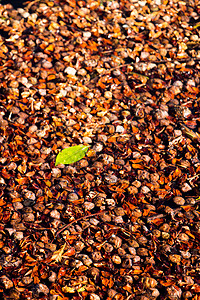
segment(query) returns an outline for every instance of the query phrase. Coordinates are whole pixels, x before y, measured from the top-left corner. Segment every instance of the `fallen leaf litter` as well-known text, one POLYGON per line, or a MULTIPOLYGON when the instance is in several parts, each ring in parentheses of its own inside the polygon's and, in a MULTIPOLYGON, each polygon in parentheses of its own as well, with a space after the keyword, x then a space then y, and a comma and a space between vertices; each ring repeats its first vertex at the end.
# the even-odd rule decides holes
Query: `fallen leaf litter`
POLYGON ((199 174, 200 166, 199 155, 200 133, 199 96, 200 58, 199 19, 200 7, 198 1, 154 0, 134 1, 77 1, 73 0, 59 1, 36 0, 28 3, 22 8, 15 9, 9 4, 0 6, 0 76, 1 80, 0 109, 0 146, 1 152, 0 163, 0 292, 3 299, 71 299, 110 300, 187 299, 198 300, 200 296, 200 265, 199 174), (62 149, 81 144, 90 146, 86 156, 78 162, 67 166, 61 165, 55 166, 56 156, 62 149))

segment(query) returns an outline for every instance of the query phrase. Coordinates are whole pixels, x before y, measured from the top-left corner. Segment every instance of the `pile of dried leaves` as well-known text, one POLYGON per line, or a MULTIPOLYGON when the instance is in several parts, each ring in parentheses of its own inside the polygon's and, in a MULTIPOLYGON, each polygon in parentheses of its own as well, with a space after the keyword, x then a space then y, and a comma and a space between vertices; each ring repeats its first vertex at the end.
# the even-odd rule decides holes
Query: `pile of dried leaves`
POLYGON ((16 10, 9 4, 0 6, 0 151, 0 291, 3 299, 97 300, 104 299, 110 300, 187 299, 200 300, 200 229, 199 208, 200 162, 199 158, 200 90, 199 86, 200 70, 200 6, 197 0, 180 1, 176 0, 119 0, 115 1, 93 0, 54 0, 35 0, 16 10), (86 157, 73 165, 55 167, 55 158, 61 149, 78 144, 91 145, 86 157))

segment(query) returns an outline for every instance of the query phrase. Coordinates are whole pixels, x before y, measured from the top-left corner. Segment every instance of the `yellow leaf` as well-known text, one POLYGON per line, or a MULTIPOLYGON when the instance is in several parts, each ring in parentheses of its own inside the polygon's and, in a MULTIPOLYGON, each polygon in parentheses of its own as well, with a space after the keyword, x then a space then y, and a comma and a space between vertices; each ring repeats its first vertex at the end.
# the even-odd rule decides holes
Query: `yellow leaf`
POLYGON ((81 292, 85 291, 85 287, 84 286, 80 288, 77 290, 77 292, 81 292))
POLYGON ((194 26, 193 27, 194 29, 198 29, 196 28, 200 27, 200 22, 199 22, 194 26))
POLYGON ((62 291, 65 293, 75 293, 75 288, 72 288, 68 286, 66 286, 62 288, 62 291))
POLYGON ((62 247, 62 248, 54 252, 52 256, 51 260, 56 260, 54 261, 58 262, 62 260, 62 258, 66 244, 66 242, 62 247))

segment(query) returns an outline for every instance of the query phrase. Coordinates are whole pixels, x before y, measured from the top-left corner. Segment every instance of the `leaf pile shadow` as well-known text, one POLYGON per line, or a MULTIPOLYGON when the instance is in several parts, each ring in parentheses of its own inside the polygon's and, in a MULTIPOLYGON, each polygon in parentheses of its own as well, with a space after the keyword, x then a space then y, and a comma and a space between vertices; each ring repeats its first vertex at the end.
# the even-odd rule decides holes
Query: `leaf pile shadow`
POLYGON ((200 254, 199 241, 200 235, 199 202, 200 169, 199 150, 200 141, 199 132, 200 117, 199 102, 200 55, 199 20, 200 7, 198 1, 158 0, 135 1, 131 0, 114 1, 90 0, 81 1, 69 0, 63 1, 38 0, 27 3, 23 8, 14 9, 10 4, 0 6, 0 152, 0 291, 2 299, 99 300, 199 299, 200 295, 199 262, 200 254), (55 165, 56 157, 61 150, 81 144, 90 146, 85 157, 72 165, 55 165))

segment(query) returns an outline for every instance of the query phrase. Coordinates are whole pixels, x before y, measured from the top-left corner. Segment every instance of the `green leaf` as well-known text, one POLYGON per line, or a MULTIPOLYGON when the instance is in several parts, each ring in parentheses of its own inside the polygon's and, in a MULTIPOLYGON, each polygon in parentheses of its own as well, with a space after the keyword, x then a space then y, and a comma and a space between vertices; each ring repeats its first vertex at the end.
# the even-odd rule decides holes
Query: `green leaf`
POLYGON ((195 29, 199 27, 200 27, 200 22, 199 22, 194 26, 192 27, 195 29))
POLYGON ((85 286, 81 287, 77 290, 77 292, 81 292, 85 291, 85 286))
POLYGON ((90 146, 78 145, 77 146, 73 146, 68 148, 63 149, 57 156, 56 159, 55 167, 56 166, 59 164, 71 164, 80 160, 84 157, 89 147, 90 146))

